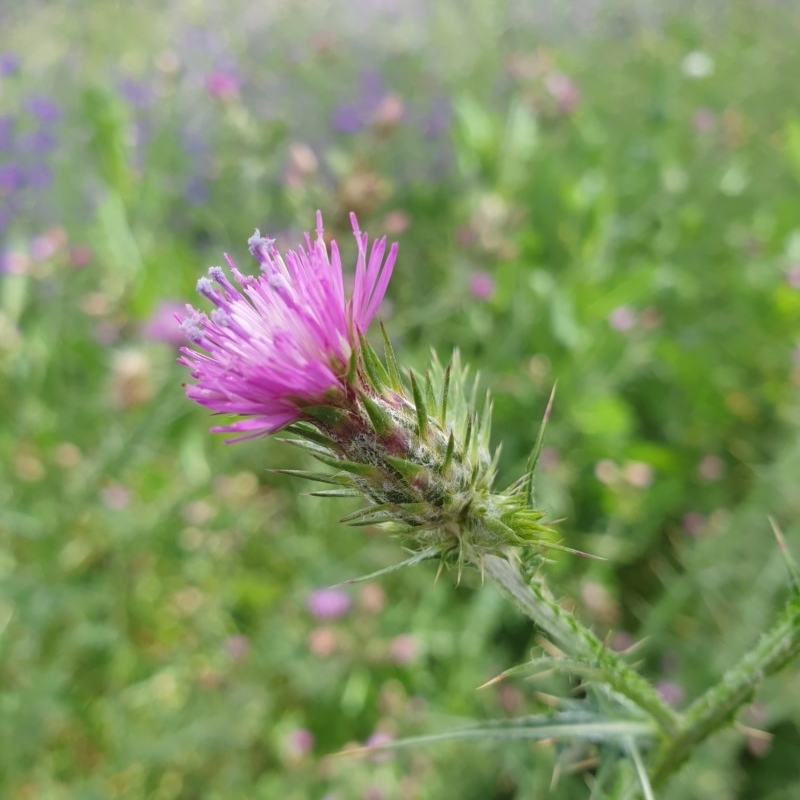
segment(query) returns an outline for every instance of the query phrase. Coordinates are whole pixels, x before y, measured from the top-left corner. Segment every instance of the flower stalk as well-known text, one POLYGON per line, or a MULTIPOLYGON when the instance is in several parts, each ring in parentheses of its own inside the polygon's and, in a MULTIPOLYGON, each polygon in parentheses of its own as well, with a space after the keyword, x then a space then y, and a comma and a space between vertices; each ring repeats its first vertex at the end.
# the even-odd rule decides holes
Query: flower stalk
MULTIPOLYGON (((243 439, 283 431, 292 437, 284 440, 303 449, 333 471, 279 470, 284 473, 330 485, 316 496, 362 498, 367 504, 341 520, 352 525, 390 525, 414 554, 405 564, 438 558, 441 567, 474 567, 518 607, 563 654, 559 667, 589 682, 624 715, 645 726, 652 785, 662 784, 691 754, 693 748, 729 722, 762 681, 800 653, 800 578, 796 577, 793 596, 779 620, 754 650, 681 715, 666 704, 654 687, 554 599, 543 578, 546 551, 552 548, 575 552, 560 544, 536 504, 533 478, 553 400, 552 394, 524 476, 502 492, 493 487, 499 451, 490 451, 491 398, 478 407, 477 377, 470 383, 457 353, 446 367, 435 360, 425 373, 402 373, 383 325, 383 359, 369 345, 365 335, 386 291, 398 250, 380 238, 368 252, 368 239, 351 217, 358 254, 352 295, 345 295, 341 259, 335 241, 327 249, 318 213, 316 239, 283 256, 257 231, 248 244, 262 271, 259 277, 244 276, 227 257, 234 284, 218 266, 198 283, 198 291, 216 307, 210 316, 189 307, 182 324, 194 345, 183 349, 180 360, 195 381, 185 386, 188 397, 217 413, 235 415, 236 421, 212 429, 243 439)), ((630 740, 628 750, 636 755, 636 767, 649 788, 637 742, 630 740)))

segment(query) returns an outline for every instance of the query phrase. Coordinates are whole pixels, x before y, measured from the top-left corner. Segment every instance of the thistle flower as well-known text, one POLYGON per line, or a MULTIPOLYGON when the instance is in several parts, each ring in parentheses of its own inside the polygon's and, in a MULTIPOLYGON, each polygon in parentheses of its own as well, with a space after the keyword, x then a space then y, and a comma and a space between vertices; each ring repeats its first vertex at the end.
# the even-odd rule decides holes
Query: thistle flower
POLYGON ((299 470, 280 470, 291 475, 334 485, 316 495, 362 497, 368 504, 341 520, 354 525, 392 524, 416 553, 408 563, 434 557, 460 568, 467 563, 482 567, 486 555, 509 556, 523 548, 534 554, 556 545, 533 504, 532 472, 541 449, 541 432, 525 478, 501 493, 492 491, 498 454, 489 447, 491 403, 487 396, 480 411, 476 387, 456 353, 446 368, 435 359, 426 373, 401 375, 388 336, 383 328, 384 360, 371 348, 364 335, 383 298, 396 260, 396 244, 386 253, 386 238, 375 241, 367 257, 367 239, 351 215, 358 251, 352 297, 345 296, 339 251, 334 241, 329 254, 322 237, 322 219, 317 214, 317 238, 282 258, 271 241, 256 233, 250 240, 250 252, 260 263, 263 274, 257 278, 242 275, 226 255, 236 287, 219 266, 198 282, 198 291, 217 307, 209 316, 190 307, 182 327, 195 347, 184 347, 179 361, 190 369, 195 383, 185 386, 188 397, 216 412, 238 415, 240 419, 212 430, 239 434, 240 440, 283 429, 294 437, 288 440, 336 471, 332 474, 299 470))
POLYGON ((209 316, 187 305, 188 314, 182 321, 183 330, 197 349, 184 347, 179 362, 188 367, 196 383, 185 386, 189 398, 219 413, 240 415, 243 419, 211 430, 244 434, 242 439, 273 432, 302 417, 304 407, 340 403, 347 394, 353 357, 385 294, 396 261, 397 245, 392 245, 386 258, 386 237, 374 242, 367 258, 368 236, 360 232, 355 215, 350 215, 358 251, 352 297, 345 296, 340 255, 336 242, 332 242, 329 256, 323 237, 322 217, 318 211, 315 241, 306 233, 305 244, 281 257, 271 239, 262 237, 257 229, 249 241, 250 252, 260 264, 262 275, 254 277, 241 274, 229 256, 225 256, 237 288, 219 266, 210 268, 209 277, 199 279, 197 290, 217 307, 209 316))

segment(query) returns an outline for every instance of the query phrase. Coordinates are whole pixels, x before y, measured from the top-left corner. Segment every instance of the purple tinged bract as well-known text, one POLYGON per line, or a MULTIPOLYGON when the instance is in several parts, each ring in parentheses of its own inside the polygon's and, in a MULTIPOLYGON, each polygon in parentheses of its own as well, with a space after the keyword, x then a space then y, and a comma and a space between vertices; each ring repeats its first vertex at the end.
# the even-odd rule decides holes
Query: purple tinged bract
POLYGON ((189 398, 217 413, 237 415, 242 418, 211 431, 240 434, 232 442, 271 433, 302 417, 303 406, 340 403, 346 395, 348 365, 384 296, 396 261, 397 244, 393 244, 386 255, 386 237, 374 242, 368 255, 368 236, 360 231, 355 215, 350 216, 358 251, 352 297, 345 296, 340 251, 332 240, 329 253, 323 238, 322 215, 317 211, 316 239, 306 233, 305 244, 281 257, 273 242, 256 231, 249 241, 250 252, 260 264, 261 274, 257 277, 242 274, 226 253, 234 284, 220 266, 209 269, 209 277, 198 280, 198 292, 217 307, 208 315, 189 306, 182 320, 183 330, 195 347, 183 347, 178 361, 189 368, 195 383, 184 386, 189 398))

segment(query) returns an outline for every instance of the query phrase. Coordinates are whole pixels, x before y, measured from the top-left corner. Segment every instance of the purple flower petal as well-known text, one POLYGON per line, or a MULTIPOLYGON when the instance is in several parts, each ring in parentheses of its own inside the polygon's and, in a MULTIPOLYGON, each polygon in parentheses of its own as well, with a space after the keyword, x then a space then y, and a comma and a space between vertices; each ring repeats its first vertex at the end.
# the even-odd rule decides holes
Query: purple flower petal
POLYGON ((331 242, 330 255, 323 240, 322 217, 318 211, 316 240, 306 233, 305 244, 281 257, 272 240, 261 236, 258 230, 249 241, 250 251, 260 264, 262 274, 257 277, 243 275, 226 254, 234 285, 221 267, 214 267, 198 283, 198 292, 217 306, 209 316, 188 306, 182 322, 184 332, 196 347, 184 347, 179 362, 189 368, 196 383, 185 386, 188 398, 218 413, 239 415, 243 419, 211 429, 218 432, 240 433, 242 439, 273 432, 302 416, 303 405, 329 403, 346 392, 346 367, 383 298, 396 261, 397 245, 393 244, 385 258, 386 238, 375 242, 367 259, 368 236, 360 232, 354 214, 351 218, 358 251, 352 300, 345 297, 340 253, 336 242, 331 242))

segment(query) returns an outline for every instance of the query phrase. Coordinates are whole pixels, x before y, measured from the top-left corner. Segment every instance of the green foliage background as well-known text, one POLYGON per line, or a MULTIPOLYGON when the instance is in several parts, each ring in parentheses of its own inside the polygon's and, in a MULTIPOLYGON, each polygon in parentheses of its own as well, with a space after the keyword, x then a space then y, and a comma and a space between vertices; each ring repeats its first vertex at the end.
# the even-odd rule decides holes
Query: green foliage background
MULTIPOLYGON (((308 465, 279 442, 258 440, 229 447, 208 432, 209 418, 183 397, 175 347, 146 334, 163 301, 194 302, 194 282, 226 250, 246 267, 246 240, 256 226, 294 247, 321 207, 329 230, 352 256, 345 213, 356 209, 363 229, 400 240, 400 257, 383 315, 403 364, 417 368, 458 346, 495 394, 495 442, 502 442, 501 484, 520 475, 553 381, 559 385, 537 492, 570 546, 605 557, 601 562, 556 555, 552 584, 600 634, 635 640, 644 673, 689 701, 757 640, 783 596, 786 573, 767 520, 773 516, 796 554, 800 548, 800 105, 798 101, 800 6, 780 2, 606 3, 367 3, 360 12, 317 0, 279 4, 28 2, 1 11, 4 51, 19 58, 0 78, 0 115, 13 120, 16 139, 0 148, 0 169, 48 164, 53 184, 4 178, 0 331, 0 796, 11 798, 476 798, 589 797, 594 755, 576 746, 447 746, 374 760, 331 756, 378 733, 398 737, 541 708, 547 692, 566 688, 545 680, 475 688, 530 654, 536 633, 473 575, 459 586, 424 565, 350 590, 354 607, 336 622, 315 621, 305 606, 310 591, 387 566, 403 553, 383 530, 352 530, 336 523, 350 506, 314 499, 267 468, 308 465), (49 149, 31 139, 46 123, 31 110, 31 96, 59 105, 49 149), (482 299, 470 287, 483 272, 494 288, 482 299), (314 735, 310 752, 298 745, 298 730, 314 735), (561 778, 547 796, 556 762, 561 778)), ((796 666, 767 684, 742 722, 775 734, 772 744, 734 728, 708 743, 663 796, 673 798, 787 798, 799 796, 800 682, 796 666)))

